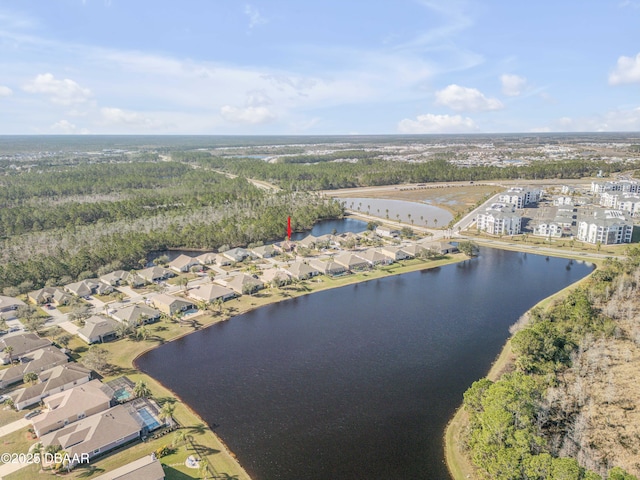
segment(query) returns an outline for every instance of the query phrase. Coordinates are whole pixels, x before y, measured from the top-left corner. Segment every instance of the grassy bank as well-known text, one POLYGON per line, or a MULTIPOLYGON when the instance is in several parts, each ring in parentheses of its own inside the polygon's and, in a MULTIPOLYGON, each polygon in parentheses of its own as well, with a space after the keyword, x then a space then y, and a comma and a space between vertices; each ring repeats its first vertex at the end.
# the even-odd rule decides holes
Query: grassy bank
MULTIPOLYGON (((100 458, 88 466, 79 467, 65 476, 69 478, 90 478, 106 472, 142 457, 166 445, 172 447, 172 453, 160 460, 165 466, 166 479, 180 479, 201 478, 198 469, 189 469, 184 464, 189 454, 206 458, 214 478, 233 478, 237 480, 250 480, 249 476, 239 464, 234 455, 196 413, 180 400, 177 395, 152 378, 137 370, 135 366, 135 359, 149 350, 193 332, 265 305, 325 290, 458 262, 467 258, 462 253, 435 260, 412 259, 358 274, 334 278, 322 276, 281 288, 266 289, 252 296, 247 295, 225 302, 220 311, 216 309, 195 316, 192 323, 182 325, 175 321, 166 320, 146 326, 148 333, 146 340, 122 339, 101 345, 108 353, 109 366, 102 373, 102 380, 107 381, 125 374, 134 382, 144 380, 149 387, 153 397, 159 404, 175 401, 174 418, 187 435, 187 440, 176 443, 177 432, 173 432, 162 437, 132 444, 100 458)), ((4 477, 10 480, 30 480, 39 476, 40 466, 30 465, 4 477)), ((81 362, 90 348, 75 336, 68 345, 75 360, 81 362)), ((16 453, 26 453, 26 447, 16 444, 16 453)))
MULTIPOLYGON (((448 424, 444 434, 445 459, 450 473, 454 480, 467 480, 471 478, 476 478, 475 470, 461 440, 465 435, 468 428, 469 417, 461 405, 448 424)), ((509 339, 492 365, 486 377, 495 382, 505 373, 513 369, 514 357, 509 339)), ((575 288, 587 281, 591 274, 537 303, 533 308, 547 309, 557 300, 565 297, 575 288)), ((588 259, 597 266, 601 265, 602 260, 588 259)))

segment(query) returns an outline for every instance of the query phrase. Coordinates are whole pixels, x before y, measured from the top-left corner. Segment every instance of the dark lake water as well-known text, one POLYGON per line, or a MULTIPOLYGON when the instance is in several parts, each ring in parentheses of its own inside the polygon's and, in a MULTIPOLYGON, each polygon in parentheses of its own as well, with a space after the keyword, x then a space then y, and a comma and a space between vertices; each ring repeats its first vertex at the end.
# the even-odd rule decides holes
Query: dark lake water
POLYGON ((138 367, 162 382, 185 401, 221 436, 255 480, 374 479, 449 479, 443 456, 442 436, 447 422, 462 401, 462 395, 472 382, 485 375, 508 335, 508 327, 533 304, 590 273, 592 266, 567 260, 492 249, 481 249, 480 257, 449 266, 371 281, 315 294, 264 307, 158 348, 139 358, 138 367))

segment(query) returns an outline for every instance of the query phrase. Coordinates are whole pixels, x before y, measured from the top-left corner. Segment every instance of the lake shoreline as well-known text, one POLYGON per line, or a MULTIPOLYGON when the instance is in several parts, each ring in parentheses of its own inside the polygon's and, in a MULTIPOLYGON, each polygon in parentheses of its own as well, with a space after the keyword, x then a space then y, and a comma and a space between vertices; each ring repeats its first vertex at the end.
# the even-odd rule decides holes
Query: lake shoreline
POLYGON ((307 291, 297 291, 289 296, 273 296, 267 301, 258 305, 249 305, 234 311, 232 315, 215 319, 198 329, 188 331, 168 339, 163 343, 151 346, 136 354, 128 363, 141 376, 150 380, 161 388, 175 397, 186 409, 193 418, 205 425, 216 441, 217 445, 213 445, 214 449, 219 447, 232 460, 240 475, 240 479, 252 479, 246 471, 234 453, 226 444, 222 438, 194 411, 190 405, 182 400, 180 396, 161 382, 138 368, 137 362, 139 358, 162 345, 179 340, 194 333, 220 323, 229 321, 236 317, 268 305, 272 305, 289 300, 319 292, 367 282, 374 280, 396 276, 409 273, 437 268, 443 266, 462 262, 470 259, 466 255, 459 253, 436 260, 411 260, 400 266, 393 264, 389 267, 378 268, 368 272, 355 274, 340 278, 339 284, 315 284, 311 281, 312 288, 307 291), (390 273, 389 269, 394 269, 390 273))
MULTIPOLYGON (((443 434, 445 461, 450 475, 453 480, 467 480, 474 477, 475 469, 464 449, 464 445, 460 441, 460 435, 468 426, 468 416, 462 403, 449 421, 443 434)), ((487 373, 485 377, 494 382, 498 380, 503 374, 513 369, 513 362, 514 358, 511 346, 511 337, 509 337, 487 373)), ((597 269, 596 267, 590 274, 542 300, 532 307, 527 312, 537 307, 545 308, 555 299, 562 298, 590 278, 597 269)), ((598 266, 598 261, 588 260, 598 266)), ((527 252, 527 250, 512 249, 513 250, 527 252)), ((561 257, 574 259, 576 257, 561 257)))

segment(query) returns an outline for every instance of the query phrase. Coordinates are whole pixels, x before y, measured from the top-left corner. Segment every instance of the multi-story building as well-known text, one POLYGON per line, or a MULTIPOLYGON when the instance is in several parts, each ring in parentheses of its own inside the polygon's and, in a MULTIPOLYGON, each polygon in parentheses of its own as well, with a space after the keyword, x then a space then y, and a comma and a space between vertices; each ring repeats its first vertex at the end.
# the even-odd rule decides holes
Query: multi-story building
POLYGON ((541 191, 537 189, 532 189, 520 187, 514 187, 499 196, 499 201, 503 203, 514 205, 518 209, 524 208, 527 204, 536 203, 540 200, 541 195, 541 191))
POLYGON ((563 226, 556 222, 542 222, 535 226, 533 230, 533 234, 537 236, 550 237, 558 238, 562 236, 563 230, 563 226))
POLYGON ((600 195, 600 205, 614 209, 619 210, 634 216, 640 212, 640 195, 629 193, 614 193, 606 192, 600 195))
POLYGON ((593 244, 613 244, 630 243, 633 229, 633 225, 631 221, 625 217, 624 213, 618 210, 596 210, 593 214, 582 218, 578 223, 578 231, 577 236, 578 240, 593 244))
POLYGON ((621 180, 617 181, 598 182, 593 181, 591 185, 591 192, 597 194, 602 194, 606 192, 638 193, 640 192, 640 182, 633 180, 621 180))
POLYGON ((490 234, 499 235, 515 235, 521 233, 521 217, 513 212, 505 211, 488 210, 484 213, 478 214, 476 220, 478 230, 486 232, 490 234))

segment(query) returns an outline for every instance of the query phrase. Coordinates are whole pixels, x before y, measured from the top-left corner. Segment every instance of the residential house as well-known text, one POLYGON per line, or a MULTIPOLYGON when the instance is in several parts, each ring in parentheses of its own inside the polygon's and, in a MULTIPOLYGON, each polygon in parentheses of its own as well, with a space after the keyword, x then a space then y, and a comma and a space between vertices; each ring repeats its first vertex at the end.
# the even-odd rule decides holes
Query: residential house
POLYGON ((399 248, 407 254, 409 258, 415 258, 420 256, 421 254, 425 249, 422 245, 414 243, 412 243, 407 245, 403 245, 399 248))
POLYGON ((265 245, 263 246, 254 247, 250 251, 251 255, 256 258, 271 258, 277 254, 276 250, 273 245, 265 245))
POLYGON ((427 240, 419 242, 423 247, 441 255, 458 252, 458 247, 448 242, 427 240))
POLYGON ((226 301, 235 297, 236 293, 232 290, 212 283, 212 284, 201 285, 195 288, 189 289, 188 295, 195 300, 210 303, 220 299, 226 301))
POLYGON ((78 336, 84 341, 89 344, 98 343, 114 340, 117 336, 117 329, 120 323, 110 318, 94 315, 85 320, 85 326, 78 330, 78 336))
POLYGON ((181 254, 176 258, 169 263, 169 268, 175 271, 184 273, 189 272, 192 267, 196 267, 200 268, 201 264, 197 258, 181 254))
POLYGON ((121 322, 134 326, 139 326, 137 325, 152 323, 156 321, 160 318, 161 312, 145 305, 133 304, 118 310, 112 314, 112 317, 121 322))
POLYGON ((14 358, 18 358, 19 362, 5 369, 0 370, 0 388, 6 388, 10 385, 21 382, 27 373, 34 373, 39 374, 44 371, 59 365, 65 364, 69 361, 69 357, 59 349, 50 345, 14 358))
POLYGON ((217 254, 216 257, 215 263, 220 266, 228 266, 233 264, 234 263, 232 260, 221 254, 217 254))
POLYGON ((163 480, 166 476, 161 462, 153 455, 148 455, 144 457, 117 468, 105 474, 93 478, 93 480, 163 480))
POLYGON ((343 265, 336 262, 330 259, 325 261, 318 259, 314 259, 310 261, 310 265, 321 273, 330 276, 338 276, 343 275, 348 273, 348 269, 343 265))
POLYGON ((34 333, 18 333, 16 334, 3 336, 0 340, 0 355, 2 355, 2 363, 7 364, 13 360, 21 357, 28 353, 50 346, 52 342, 45 338, 41 338, 34 333), (6 352, 7 347, 11 347, 11 352, 10 354, 6 352))
MULTIPOLYGON (((80 458, 84 455, 88 455, 90 460, 113 449, 132 441, 140 438, 145 422, 130 403, 116 406, 74 422, 62 428, 43 435, 40 440, 44 448, 55 446, 62 448, 71 458, 80 458)), ((71 467, 77 465, 73 463, 71 467)))
POLYGON ((252 293, 256 291, 264 288, 264 283, 260 280, 250 275, 242 273, 226 278, 226 286, 234 291, 239 294, 244 294, 248 292, 252 293))
POLYGON ((122 270, 119 270, 106 274, 100 277, 101 282, 111 286, 115 287, 126 284, 135 288, 143 286, 146 284, 146 280, 139 275, 135 271, 131 272, 127 272, 122 270))
POLYGON ((396 246, 384 245, 386 246, 380 247, 379 251, 384 255, 388 257, 393 261, 399 261, 408 258, 408 255, 400 247, 396 246))
POLYGON ((296 248, 301 247, 305 248, 312 249, 316 247, 317 238, 313 235, 309 234, 304 238, 300 240, 297 241, 297 243, 296 248))
POLYGON ((250 256, 249 251, 243 248, 236 248, 222 252, 223 256, 227 258, 233 262, 241 262, 246 258, 250 256))
POLYGON ((106 410, 112 406, 113 390, 98 380, 92 380, 89 382, 47 397, 43 400, 47 411, 31 419, 35 434, 39 437, 82 419, 106 410))
POLYGON ((171 316, 179 312, 183 312, 187 310, 195 308, 195 305, 191 302, 182 298, 167 294, 159 294, 150 298, 151 303, 155 308, 168 315, 171 316))
POLYGON ((175 274, 170 270, 158 266, 154 266, 138 271, 138 275, 145 279, 148 283, 156 283, 167 279, 175 276, 175 274))
POLYGON ((66 305, 72 298, 69 294, 56 287, 44 287, 44 288, 34 291, 28 293, 28 299, 36 304, 52 303, 56 305, 66 305))
POLYGON ((21 306, 25 306, 24 302, 18 299, 12 297, 4 296, 0 296, 0 313, 8 312, 12 311, 17 310, 17 308, 21 306))
POLYGON ((307 279, 320 274, 318 270, 307 264, 301 261, 297 261, 286 267, 283 269, 294 278, 301 280, 307 279))
POLYGON ((277 268, 271 268, 263 271, 260 277, 261 280, 266 283, 279 286, 284 285, 291 283, 291 278, 289 274, 282 270, 277 268))
POLYGON ((196 257, 197 260, 203 265, 210 265, 215 263, 217 255, 215 253, 211 252, 207 252, 196 257))
POLYGON ((102 295, 111 293, 113 290, 112 286, 95 279, 88 279, 82 281, 69 284, 64 287, 68 292, 80 297, 86 297, 94 294, 98 294, 102 295))
POLYGON ((29 406, 37 403, 46 397, 88 382, 91 378, 91 370, 87 369, 76 363, 68 363, 56 366, 39 374, 39 383, 15 391, 10 395, 17 410, 21 410, 29 406))
POLYGON ((389 238, 395 238, 399 236, 401 231, 394 229, 388 227, 378 226, 375 230, 376 234, 382 237, 389 238))
POLYGON ((357 255, 350 253, 345 252, 334 257, 335 262, 342 265, 346 268, 351 271, 361 271, 366 270, 370 268, 370 263, 363 258, 357 255))
POLYGON ((356 254, 365 260, 372 266, 383 265, 387 265, 393 263, 390 257, 377 250, 373 248, 370 248, 366 250, 356 254))

